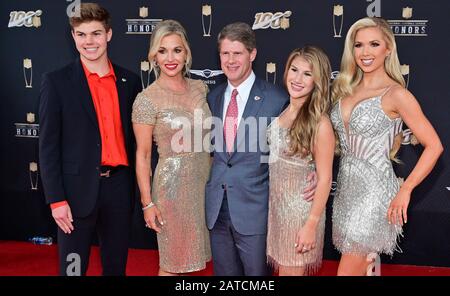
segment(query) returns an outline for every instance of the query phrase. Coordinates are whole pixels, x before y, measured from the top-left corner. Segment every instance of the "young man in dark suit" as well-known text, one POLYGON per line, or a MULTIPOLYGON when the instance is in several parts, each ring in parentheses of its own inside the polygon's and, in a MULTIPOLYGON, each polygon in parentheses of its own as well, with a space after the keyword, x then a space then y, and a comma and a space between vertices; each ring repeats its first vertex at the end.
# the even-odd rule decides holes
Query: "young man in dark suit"
POLYGON ((52 215, 58 226, 59 267, 61 275, 85 275, 88 265, 92 236, 97 233, 99 240, 103 270, 103 275, 125 275, 133 198, 134 181, 133 176, 134 150, 131 117, 132 103, 140 89, 138 76, 114 64, 108 59, 107 46, 112 36, 109 12, 95 3, 81 3, 80 16, 70 17, 73 38, 80 56, 72 63, 58 70, 43 75, 40 96, 40 128, 39 151, 41 173, 46 199, 52 209, 52 215))

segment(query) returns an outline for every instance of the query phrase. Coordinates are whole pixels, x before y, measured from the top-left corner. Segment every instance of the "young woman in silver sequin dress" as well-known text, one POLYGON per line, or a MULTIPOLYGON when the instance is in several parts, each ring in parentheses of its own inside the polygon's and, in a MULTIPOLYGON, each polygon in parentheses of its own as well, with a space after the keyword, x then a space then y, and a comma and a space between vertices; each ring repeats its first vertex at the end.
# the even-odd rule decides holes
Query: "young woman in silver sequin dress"
POLYGON ((324 238, 325 216, 325 208, 329 193, 332 177, 332 166, 335 144, 334 132, 328 114, 330 105, 329 88, 329 81, 331 70, 329 61, 325 53, 317 47, 307 46, 302 49, 296 49, 289 55, 284 76, 284 80, 290 96, 290 103, 286 110, 277 118, 273 121, 268 130, 268 140, 270 147, 269 169, 270 177, 270 185, 267 248, 267 255, 269 263, 279 270, 279 275, 299 275, 310 274, 318 270, 321 264, 324 238), (318 182, 312 204, 303 198, 304 190, 307 186, 307 176, 316 169, 318 182))
POLYGON ((209 237, 205 217, 205 186, 209 177, 210 165, 209 147, 203 147, 203 143, 211 143, 207 138, 210 129, 204 128, 204 120, 212 116, 206 101, 207 87, 203 82, 186 78, 192 59, 184 28, 177 21, 167 20, 158 24, 152 35, 149 56, 157 80, 140 93, 134 102, 132 115, 133 125, 137 143, 136 170, 146 225, 157 232, 159 255, 159 275, 171 275, 191 272, 204 269, 211 256, 209 237), (158 146, 159 158, 152 186, 150 182, 151 170, 151 149, 153 138, 158 146))
POLYGON ((405 87, 405 83, 401 73, 394 36, 387 22, 379 18, 364 18, 353 24, 347 33, 340 74, 333 84, 332 97, 335 101, 331 114, 332 123, 339 137, 341 155, 336 192, 333 205, 333 243, 342 254, 337 275, 364 275, 370 262, 368 255, 384 253, 392 255, 396 248, 397 237, 402 234, 402 226, 407 220, 407 209, 412 191, 431 171, 443 149, 437 134, 422 112, 416 99, 405 87), (400 145, 404 121, 425 148, 416 166, 400 188, 391 161, 400 145))

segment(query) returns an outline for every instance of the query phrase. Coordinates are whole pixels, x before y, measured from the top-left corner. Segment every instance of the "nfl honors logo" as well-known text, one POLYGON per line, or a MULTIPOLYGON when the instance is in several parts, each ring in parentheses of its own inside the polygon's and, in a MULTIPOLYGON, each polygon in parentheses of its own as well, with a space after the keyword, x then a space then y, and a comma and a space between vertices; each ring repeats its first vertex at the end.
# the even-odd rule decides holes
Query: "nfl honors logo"
POLYGON ((27 123, 15 123, 16 132, 15 135, 16 137, 31 138, 38 138, 39 136, 39 124, 35 124, 35 114, 30 112, 26 114, 27 123))
POLYGON ((148 7, 139 7, 139 15, 142 19, 126 19, 126 25, 127 27, 126 34, 152 34, 153 31, 157 23, 161 22, 163 20, 161 19, 147 19, 148 15, 148 7))
POLYGON ((402 11, 402 20, 388 20, 388 21, 395 36, 406 36, 421 37, 428 36, 427 30, 428 20, 412 20, 413 12, 413 8, 409 7, 405 7, 402 11))

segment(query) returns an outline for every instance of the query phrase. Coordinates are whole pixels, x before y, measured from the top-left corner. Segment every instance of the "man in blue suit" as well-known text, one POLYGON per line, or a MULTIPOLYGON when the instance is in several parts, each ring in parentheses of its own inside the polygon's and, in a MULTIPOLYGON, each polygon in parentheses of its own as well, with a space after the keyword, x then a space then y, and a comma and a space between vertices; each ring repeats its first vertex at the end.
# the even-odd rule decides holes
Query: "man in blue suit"
POLYGON ((255 77, 251 66, 257 54, 255 34, 248 24, 239 22, 230 24, 223 28, 218 37, 218 44, 222 71, 227 76, 228 82, 215 88, 208 96, 208 102, 214 118, 213 135, 213 162, 210 179, 206 186, 206 207, 207 225, 210 231, 214 271, 215 275, 243 275, 260 276, 271 275, 266 263, 266 241, 269 191, 268 152, 266 137, 266 130, 272 119, 280 114, 288 104, 288 94, 275 86, 255 77))

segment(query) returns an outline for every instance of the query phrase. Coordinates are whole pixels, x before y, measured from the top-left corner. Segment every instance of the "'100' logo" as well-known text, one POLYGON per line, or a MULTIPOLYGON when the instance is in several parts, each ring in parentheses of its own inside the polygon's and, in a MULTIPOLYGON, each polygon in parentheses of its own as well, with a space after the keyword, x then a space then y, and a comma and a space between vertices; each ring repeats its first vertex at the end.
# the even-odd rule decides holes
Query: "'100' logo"
POLYGON ((8 26, 8 28, 15 27, 20 27, 24 26, 27 27, 31 27, 35 24, 33 24, 33 19, 34 17, 38 17, 42 15, 42 10, 38 10, 36 11, 27 11, 29 12, 21 11, 12 11, 10 14, 10 18, 8 26))
POLYGON ((289 23, 288 18, 292 15, 292 11, 286 11, 284 12, 279 12, 273 13, 269 12, 261 13, 257 13, 255 16, 255 20, 252 28, 253 30, 260 29, 265 29, 269 28, 276 29, 282 28, 285 29, 289 27, 289 23), (284 24, 283 22, 284 19, 284 24))

